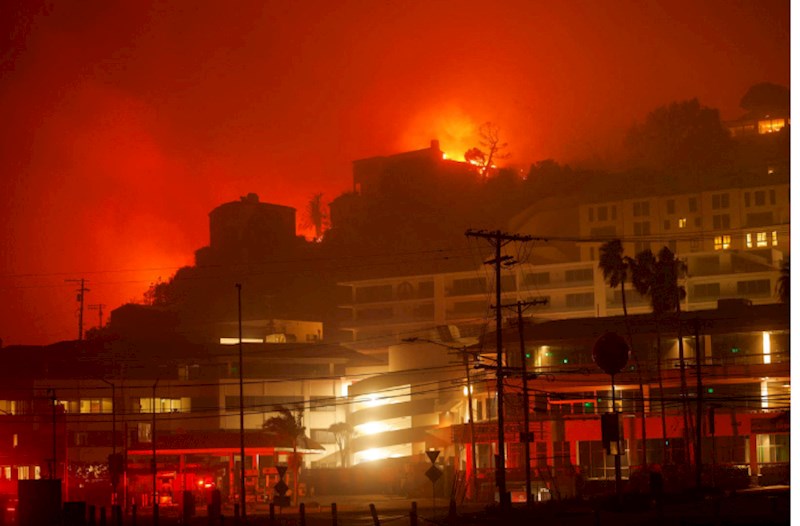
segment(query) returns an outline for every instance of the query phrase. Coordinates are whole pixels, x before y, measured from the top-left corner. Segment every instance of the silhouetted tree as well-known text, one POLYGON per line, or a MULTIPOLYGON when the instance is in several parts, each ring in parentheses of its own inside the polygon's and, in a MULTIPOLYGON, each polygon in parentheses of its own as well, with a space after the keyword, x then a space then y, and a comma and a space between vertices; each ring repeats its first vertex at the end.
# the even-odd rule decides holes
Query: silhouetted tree
POLYGON ((776 284, 776 292, 781 302, 789 304, 790 300, 790 260, 788 255, 786 258, 781 261, 780 274, 776 284))
POLYGON ((315 235, 315 241, 320 241, 325 230, 329 225, 329 217, 326 206, 322 201, 323 193, 317 193, 312 196, 306 206, 304 226, 308 228, 313 228, 315 235))
POLYGON ((638 357, 638 353, 634 350, 632 334, 629 323, 625 290, 625 283, 628 278, 631 264, 630 259, 623 255, 624 249, 621 240, 615 239, 602 244, 600 248, 600 257, 598 266, 602 270, 604 279, 613 290, 620 285, 623 311, 629 347, 637 370, 639 383, 639 392, 641 408, 643 452, 643 463, 647 469, 646 439, 646 414, 644 400, 643 377, 638 357))
MULTIPOLYGON (((650 298, 651 307, 656 324, 657 332, 657 371, 661 401, 662 423, 662 439, 666 445, 666 423, 662 368, 661 329, 661 320, 667 314, 680 312, 680 302, 686 295, 684 288, 678 284, 679 278, 685 275, 686 267, 684 262, 676 258, 669 248, 663 246, 656 258, 648 248, 637 254, 635 259, 631 260, 632 270, 632 283, 639 293, 650 298)), ((681 393, 686 394, 686 381, 683 342, 681 331, 680 317, 678 316, 677 324, 678 332, 679 359, 681 370, 681 393)), ((684 421, 688 417, 684 410, 684 421)), ((688 428, 685 422, 684 428, 687 433, 688 428)))
POLYGON ((479 147, 474 147, 466 151, 464 155, 466 161, 476 166, 481 177, 486 179, 494 168, 495 162, 510 157, 509 153, 502 153, 507 147, 507 143, 500 141, 499 127, 490 122, 486 122, 479 127, 479 147))
POLYGON ((303 411, 299 410, 294 413, 289 409, 280 405, 277 409, 278 415, 271 417, 264 422, 263 427, 264 431, 277 437, 280 442, 287 442, 291 444, 292 448, 292 454, 289 460, 289 467, 293 473, 294 485, 292 499, 296 505, 298 497, 299 473, 301 462, 301 456, 297 451, 300 439, 305 436, 305 428, 302 424, 303 415, 303 411))
POLYGON ((696 98, 688 101, 676 102, 658 108, 647 115, 644 123, 634 125, 627 134, 626 143, 633 165, 656 170, 679 171, 687 173, 696 173, 722 167, 730 152, 732 144, 728 130, 721 122, 718 110, 702 106, 696 98))
POLYGON ((602 270, 604 279, 609 285, 613 289, 620 285, 622 299, 623 313, 626 318, 628 314, 625 290, 625 283, 628 278, 629 268, 628 260, 623 255, 623 245, 619 239, 615 239, 602 244, 599 251, 600 257, 598 267, 602 270))
POLYGON ((338 422, 333 424, 329 427, 329 431, 334 435, 335 441, 339 452, 341 464, 342 467, 347 467, 348 463, 348 458, 349 442, 354 433, 354 429, 351 424, 344 422, 338 422))
POLYGON ((149 288, 143 295, 144 304, 151 306, 165 306, 174 304, 175 300, 172 288, 169 282, 163 282, 160 276, 156 282, 150 284, 149 288))
POLYGON ((790 92, 789 88, 775 84, 764 82, 750 87, 740 101, 740 107, 748 111, 761 115, 765 115, 777 111, 789 111, 790 105, 790 92))

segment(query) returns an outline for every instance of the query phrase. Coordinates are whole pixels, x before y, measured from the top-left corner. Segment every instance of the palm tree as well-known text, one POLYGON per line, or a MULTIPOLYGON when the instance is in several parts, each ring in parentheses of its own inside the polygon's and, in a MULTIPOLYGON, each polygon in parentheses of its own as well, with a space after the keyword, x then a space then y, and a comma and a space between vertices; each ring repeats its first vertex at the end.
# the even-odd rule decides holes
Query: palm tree
POLYGON ((790 260, 788 255, 786 258, 781 261, 780 270, 780 274, 776 286, 776 291, 779 298, 782 303, 789 303, 790 299, 790 260))
POLYGON ((292 455, 289 461, 289 466, 292 472, 294 481, 293 500, 297 504, 299 480, 299 473, 301 458, 297 451, 299 440, 305 436, 305 428, 302 424, 303 414, 302 408, 295 413, 289 409, 280 405, 277 409, 278 415, 271 417, 264 422, 263 428, 266 433, 275 435, 280 443, 290 443, 292 447, 292 455))
POLYGON ((629 323, 625 290, 625 284, 631 269, 631 260, 623 255, 624 250, 621 240, 615 239, 602 244, 600 248, 600 257, 598 266, 603 272, 604 279, 612 289, 620 286, 622 299, 623 313, 628 338, 628 342, 638 375, 642 426, 642 462, 647 470, 647 451, 646 416, 642 373, 637 354, 634 350, 631 331, 629 323))
MULTIPOLYGON (((657 364, 659 387, 661 395, 662 431, 666 460, 666 425, 664 393, 663 386, 660 320, 666 315, 672 313, 677 313, 678 317, 677 323, 678 331, 679 360, 681 372, 681 388, 682 398, 686 401, 685 395, 687 390, 686 384, 684 352, 680 320, 680 303, 686 294, 685 289, 678 285, 678 279, 686 273, 685 263, 675 257, 674 253, 666 247, 662 247, 656 258, 649 249, 640 252, 632 262, 633 267, 632 278, 633 285, 640 294, 650 297, 651 307, 656 322, 657 334, 657 364)), ((688 432, 687 414, 684 410, 685 432, 688 432)))
MULTIPOLYGON (((656 260, 649 248, 636 254, 634 258, 629 260, 629 265, 631 272, 631 281, 634 288, 641 296, 650 296, 655 278, 656 260)), ((663 393, 664 393, 662 370, 662 362, 661 335, 660 324, 657 316, 655 317, 657 334, 656 347, 656 355, 657 374, 660 396, 662 435, 662 461, 666 462, 668 458, 666 445, 667 437, 666 412, 666 406, 663 393)))
POLYGON ((348 461, 347 455, 349 446, 349 442, 353 435, 354 429, 351 424, 344 422, 338 422, 331 425, 328 430, 333 434, 337 445, 340 456, 340 459, 342 467, 347 467, 348 461))
POLYGON ((602 244, 599 251, 600 256, 598 267, 602 270, 604 279, 613 290, 620 285, 622 299, 623 313, 627 321, 627 307, 625 289, 625 285, 630 269, 628 259, 623 256, 623 247, 622 243, 619 239, 615 239, 602 244))

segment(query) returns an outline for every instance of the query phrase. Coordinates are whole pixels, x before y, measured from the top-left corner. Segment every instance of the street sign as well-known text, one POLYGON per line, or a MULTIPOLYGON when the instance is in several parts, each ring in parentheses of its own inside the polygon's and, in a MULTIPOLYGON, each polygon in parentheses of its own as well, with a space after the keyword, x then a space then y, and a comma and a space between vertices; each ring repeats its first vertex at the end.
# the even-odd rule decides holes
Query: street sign
POLYGON ((440 451, 436 450, 428 450, 430 451, 426 451, 426 453, 432 464, 434 464, 440 453, 440 451))
POLYGON ((279 495, 280 496, 284 496, 288 490, 289 489, 287 484, 282 480, 280 480, 274 487, 275 493, 279 495))
POLYGON ((630 350, 628 345, 624 338, 618 334, 613 332, 607 332, 594 343, 592 354, 593 359, 603 371, 612 376, 620 372, 625 366, 628 360, 630 350))
POLYGON ((431 466, 425 473, 427 477, 431 482, 435 484, 438 479, 442 477, 442 471, 435 466, 431 466))
POLYGON ((529 432, 521 431, 519 434, 519 441, 522 442, 533 442, 534 440, 534 432, 529 432))

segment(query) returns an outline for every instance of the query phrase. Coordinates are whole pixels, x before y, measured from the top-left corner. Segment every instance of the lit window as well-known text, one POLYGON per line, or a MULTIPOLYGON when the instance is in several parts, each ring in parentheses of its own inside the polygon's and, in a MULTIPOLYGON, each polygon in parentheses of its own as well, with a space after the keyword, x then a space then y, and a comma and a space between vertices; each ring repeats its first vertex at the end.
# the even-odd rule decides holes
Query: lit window
POLYGON ((730 248, 730 243, 731 239, 730 235, 722 235, 714 237, 714 250, 726 250, 730 248))
POLYGON ((685 228, 687 224, 687 220, 684 216, 684 218, 679 218, 678 221, 678 228, 685 228))
POLYGON ((101 399, 81 399, 80 402, 79 412, 83 414, 94 413, 94 414, 103 413, 112 413, 112 403, 110 398, 103 398, 101 399))
MULTIPOLYGON (((188 412, 190 409, 190 398, 178 398, 174 399, 162 398, 156 398, 155 413, 167 413, 188 412)), ((140 409, 140 413, 153 413, 153 399, 149 397, 139 399, 140 409)))
POLYGON ((772 241, 772 246, 777 246, 778 244, 778 238, 777 233, 776 231, 772 231, 771 235, 772 241))
POLYGON ((753 248, 753 240, 752 235, 751 233, 747 233, 745 237, 746 243, 746 247, 749 248, 753 248))
POLYGON ((756 235, 756 246, 759 247, 766 247, 768 246, 767 237, 767 232, 758 232, 756 235))
POLYGON ((758 121, 758 128, 759 134, 764 134, 777 132, 784 128, 785 124, 785 120, 781 118, 775 119, 767 119, 758 121))

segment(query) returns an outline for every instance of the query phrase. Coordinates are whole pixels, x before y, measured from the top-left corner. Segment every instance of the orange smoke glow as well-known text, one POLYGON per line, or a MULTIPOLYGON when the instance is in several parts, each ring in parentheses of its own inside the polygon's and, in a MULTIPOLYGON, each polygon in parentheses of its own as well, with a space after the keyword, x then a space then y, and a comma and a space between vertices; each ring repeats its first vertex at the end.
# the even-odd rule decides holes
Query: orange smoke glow
POLYGON ((478 128, 482 121, 469 114, 460 108, 455 106, 443 108, 432 108, 419 113, 411 120, 396 147, 400 151, 416 150, 426 147, 432 139, 438 139, 446 159, 458 161, 464 161, 464 155, 467 150, 478 145, 478 128))

